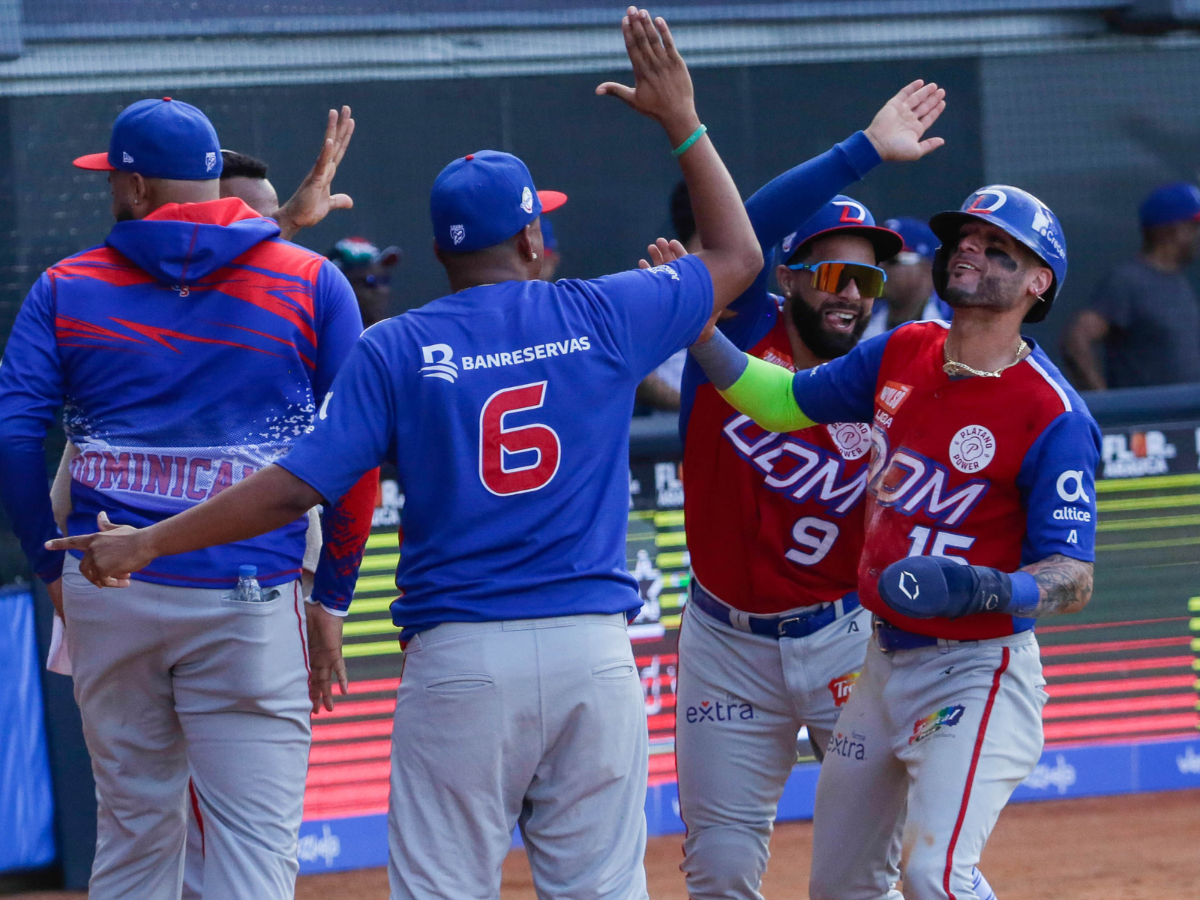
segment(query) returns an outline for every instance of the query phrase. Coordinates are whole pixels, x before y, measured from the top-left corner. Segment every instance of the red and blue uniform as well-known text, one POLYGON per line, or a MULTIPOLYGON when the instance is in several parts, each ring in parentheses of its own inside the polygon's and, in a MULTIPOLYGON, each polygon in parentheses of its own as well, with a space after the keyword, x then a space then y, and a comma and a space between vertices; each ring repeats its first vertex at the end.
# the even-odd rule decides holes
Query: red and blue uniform
MULTIPOLYGON (((835 601, 855 590, 857 566, 863 539, 863 510, 870 443, 869 427, 856 422, 811 428, 787 434, 769 433, 735 410, 718 393, 690 354, 683 377, 680 428, 684 446, 685 512, 691 566, 699 583, 709 592, 740 611, 770 615, 799 607, 835 601)), ((780 313, 781 300, 766 291, 773 265, 771 248, 881 160, 862 131, 847 140, 768 183, 747 201, 746 208, 767 259, 757 280, 729 307, 736 315, 719 323, 722 331, 739 349, 795 371, 786 323, 780 313)))
MULTIPOLYGON (((278 238, 278 226, 234 198, 195 204, 167 204, 143 219, 115 224, 105 243, 50 266, 32 288, 15 323, 0 371, 0 493, 37 573, 49 582, 59 577, 63 554, 44 550, 43 541, 57 536, 46 481, 43 442, 58 408, 63 405, 67 436, 82 452, 71 464, 71 534, 94 532, 97 513, 105 510, 113 522, 145 527, 200 503, 281 457, 310 427, 320 401, 362 330, 354 294, 343 276, 323 257, 278 238)), ((235 585, 239 564, 256 564, 263 586, 294 580, 303 556, 306 518, 270 533, 237 543, 161 558, 132 578, 167 585, 213 588, 235 585)), ((366 480, 325 513, 325 543, 313 596, 334 610, 348 606, 371 517, 376 486, 366 480)))
POLYGON ((865 539, 857 574, 861 604, 894 626, 910 632, 946 639, 973 640, 1000 637, 1033 628, 1035 620, 988 612, 957 618, 908 619, 886 606, 877 593, 878 576, 888 565, 908 556, 935 555, 1009 572, 1056 554, 1088 562, 1094 561, 1096 514, 1094 475, 1100 448, 1100 430, 1086 406, 1039 346, 1034 345, 1028 357, 996 378, 952 378, 943 371, 946 322, 910 323, 861 344, 846 356, 795 376, 792 389, 803 413, 813 420, 871 423, 872 452, 867 488, 865 539))

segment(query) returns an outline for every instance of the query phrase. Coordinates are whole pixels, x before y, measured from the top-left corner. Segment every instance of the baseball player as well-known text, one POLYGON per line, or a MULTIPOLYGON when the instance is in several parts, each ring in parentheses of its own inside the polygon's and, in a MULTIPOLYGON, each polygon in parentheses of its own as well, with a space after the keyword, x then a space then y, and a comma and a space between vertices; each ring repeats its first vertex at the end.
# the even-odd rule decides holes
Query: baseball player
MULTIPOLYGON (((829 425, 791 434, 769 434, 727 404, 692 359, 686 367, 680 426, 684 444, 685 501, 692 579, 679 642, 676 749, 681 814, 687 827, 683 866, 691 898, 758 898, 777 804, 796 759, 796 734, 805 725, 817 756, 824 750, 865 654, 871 619, 856 594, 856 568, 862 549, 864 491, 871 433, 859 423, 829 425)), ((781 265, 775 270, 784 298, 768 294, 769 263, 720 324, 725 336, 739 348, 795 371, 844 355, 856 345, 885 279, 879 264, 901 250, 901 236, 877 226, 866 206, 838 192, 885 160, 918 159, 942 144, 941 138, 921 139, 945 106, 944 91, 917 80, 889 101, 864 131, 769 183, 745 203, 764 254, 782 241, 781 265)))
POLYGON ((566 198, 536 191, 525 164, 510 154, 482 150, 450 163, 436 179, 430 200, 436 247, 454 293, 367 330, 339 375, 312 431, 284 459, 203 505, 155 527, 60 541, 58 546, 89 548, 83 570, 103 584, 187 548, 245 538, 290 520, 323 497, 336 496, 384 457, 395 462, 404 486, 403 541, 393 616, 406 648, 393 732, 389 880, 395 898, 496 897, 513 826, 522 827, 539 896, 625 900, 647 897, 644 867, 647 736, 642 689, 625 627, 642 603, 626 565, 629 422, 636 386, 662 359, 697 340, 706 320, 747 289, 763 259, 736 188, 695 113, 690 78, 665 22, 631 6, 621 24, 637 87, 605 83, 596 92, 613 95, 663 124, 691 190, 704 250, 676 263, 590 280, 537 281, 544 252, 538 219, 566 198))
POLYGON ((1033 770, 1042 749, 1041 711, 1046 699, 1034 624, 1042 616, 1078 611, 1091 599, 1096 511, 1094 477, 1100 442, 1099 429, 1081 400, 1038 346, 1020 335, 1021 322, 1043 319, 1067 273, 1065 239, 1055 215, 1036 198, 1015 186, 991 185, 974 192, 958 211, 940 213, 929 222, 942 244, 935 260, 935 288, 954 309, 954 322, 908 323, 818 368, 795 374, 741 352, 719 335, 694 349, 707 375, 733 405, 773 431, 787 431, 816 422, 853 421, 872 424, 864 550, 858 568, 858 596, 876 618, 864 667, 830 739, 818 784, 810 896, 816 900, 890 897, 886 862, 894 825, 907 806, 902 861, 905 896, 911 900, 976 899, 974 865, 1012 790, 1033 770))
MULTIPOLYGON (((102 245, 58 262, 37 280, 18 316, 0 371, 0 493, 36 572, 49 584, 65 617, 79 705, 98 792, 97 846, 89 893, 92 898, 180 897, 189 774, 204 842, 204 892, 207 897, 292 897, 312 707, 330 687, 318 677, 330 668, 322 642, 314 645, 316 699, 310 698, 305 623, 298 579, 307 520, 303 513, 256 538, 165 558, 135 574, 124 592, 96 587, 79 574, 79 559, 42 546, 56 534, 42 456, 46 429, 64 401, 67 436, 82 451, 72 462, 70 530, 79 534, 115 522, 145 526, 221 493, 283 454, 303 432, 362 327, 345 278, 320 256, 276 239, 279 227, 234 198, 218 199, 221 153, 212 124, 195 106, 165 98, 135 102, 116 119, 109 150, 75 160, 80 168, 109 172, 116 224, 102 245), (262 587, 260 598, 231 594, 246 566, 262 587)), ((313 592, 328 607, 348 604, 371 517, 375 485, 366 479, 327 511, 325 545, 313 592)), ((340 630, 340 618, 311 612, 320 634, 340 630)))

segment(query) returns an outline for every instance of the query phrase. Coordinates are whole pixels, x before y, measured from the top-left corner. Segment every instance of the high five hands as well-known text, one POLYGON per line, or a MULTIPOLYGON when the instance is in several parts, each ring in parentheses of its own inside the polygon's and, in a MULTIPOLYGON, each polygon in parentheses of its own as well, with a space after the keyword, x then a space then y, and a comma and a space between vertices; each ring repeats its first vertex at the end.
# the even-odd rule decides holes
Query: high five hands
POLYGON ((660 17, 653 20, 646 10, 630 6, 622 22, 622 33, 633 68, 635 86, 631 87, 614 82, 604 82, 596 88, 596 94, 616 96, 637 111, 659 122, 671 133, 689 134, 700 124, 695 112, 693 86, 685 63, 677 49, 667 23, 660 17))
POLYGON ((353 208, 353 200, 348 194, 331 194, 331 184, 348 147, 355 128, 355 123, 349 106, 343 106, 340 111, 329 110, 323 145, 315 164, 291 198, 273 215, 280 226, 282 238, 290 240, 299 230, 318 224, 333 210, 353 208))
POLYGON ((943 145, 944 139, 937 137, 922 139, 928 128, 934 124, 946 106, 945 99, 946 92, 935 84, 918 79, 903 88, 880 109, 864 132, 884 161, 908 161, 917 160, 943 145))

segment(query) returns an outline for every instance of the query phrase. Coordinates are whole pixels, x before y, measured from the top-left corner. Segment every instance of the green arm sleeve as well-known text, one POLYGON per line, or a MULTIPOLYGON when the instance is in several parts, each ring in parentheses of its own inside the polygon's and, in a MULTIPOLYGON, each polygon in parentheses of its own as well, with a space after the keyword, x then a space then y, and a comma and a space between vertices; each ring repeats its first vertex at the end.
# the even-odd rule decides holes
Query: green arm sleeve
POLYGON ((794 375, 785 368, 746 354, 747 366, 740 376, 729 388, 719 393, 736 409, 750 416, 756 423, 772 432, 784 433, 809 427, 815 423, 804 414, 796 402, 792 388, 794 375))

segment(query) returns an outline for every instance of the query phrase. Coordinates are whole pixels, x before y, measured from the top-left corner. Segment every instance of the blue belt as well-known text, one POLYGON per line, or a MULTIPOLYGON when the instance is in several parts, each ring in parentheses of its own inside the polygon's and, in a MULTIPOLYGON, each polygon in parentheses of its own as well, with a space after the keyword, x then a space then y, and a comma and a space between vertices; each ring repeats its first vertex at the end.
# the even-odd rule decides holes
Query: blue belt
MULTIPOLYGON (((940 645, 951 646, 966 643, 978 643, 977 639, 967 640, 941 639, 904 630, 892 625, 875 615, 872 625, 876 640, 881 650, 886 653, 903 650, 909 650, 940 645)), ((1014 633, 1019 633, 1033 628, 1036 620, 1016 618, 1014 622, 1014 633)))
POLYGON ((691 582, 690 603, 713 618, 737 630, 772 638, 802 638, 810 635, 861 606, 857 594, 852 592, 834 603, 815 609, 811 612, 773 616, 748 614, 732 609, 709 593, 694 578, 691 582))

